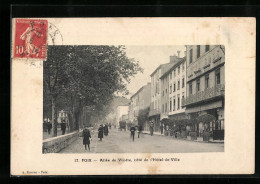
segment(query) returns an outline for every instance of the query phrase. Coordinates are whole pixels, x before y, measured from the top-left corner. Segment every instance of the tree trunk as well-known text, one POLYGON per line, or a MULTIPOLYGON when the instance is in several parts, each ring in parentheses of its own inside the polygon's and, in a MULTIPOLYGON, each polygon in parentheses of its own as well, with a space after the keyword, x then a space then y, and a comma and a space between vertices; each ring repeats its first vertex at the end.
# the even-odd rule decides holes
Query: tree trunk
POLYGON ((53 135, 55 138, 55 109, 54 98, 52 95, 51 100, 52 104, 51 102, 52 109, 52 123, 53 135))

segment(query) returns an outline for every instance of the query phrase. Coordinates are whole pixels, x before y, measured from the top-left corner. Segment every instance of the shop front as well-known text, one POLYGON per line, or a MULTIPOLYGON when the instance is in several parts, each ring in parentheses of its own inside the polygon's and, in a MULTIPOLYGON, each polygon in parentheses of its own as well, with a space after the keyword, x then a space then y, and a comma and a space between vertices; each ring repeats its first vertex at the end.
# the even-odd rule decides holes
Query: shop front
POLYGON ((195 120, 195 123, 192 124, 187 126, 190 131, 189 131, 192 136, 196 136, 196 138, 192 138, 202 141, 207 141, 211 139, 216 140, 224 140, 224 109, 222 103, 222 101, 218 101, 206 104, 202 104, 199 106, 191 107, 187 107, 186 110, 187 114, 188 112, 189 119, 195 120))

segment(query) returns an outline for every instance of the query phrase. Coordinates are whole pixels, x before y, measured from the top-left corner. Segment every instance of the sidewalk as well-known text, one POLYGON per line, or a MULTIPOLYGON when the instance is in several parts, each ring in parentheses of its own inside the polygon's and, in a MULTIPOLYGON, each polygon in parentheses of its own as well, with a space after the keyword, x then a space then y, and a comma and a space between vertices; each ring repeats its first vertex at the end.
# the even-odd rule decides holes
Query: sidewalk
MULTIPOLYGON (((165 135, 158 132, 153 132, 154 135, 163 136, 165 135)), ((150 132, 148 131, 142 131, 142 133, 147 134, 151 135, 150 134, 150 132)))
MULTIPOLYGON (((205 141, 193 140, 189 140, 182 138, 177 139, 180 140, 193 142, 206 143, 224 143, 224 140, 215 140, 205 141)), ((158 136, 162 136, 169 137, 171 136, 165 136, 165 135, 158 132, 154 132, 153 134, 158 136)), ((150 136, 150 132, 148 131, 142 131, 143 134, 149 134, 150 136)), ((178 138, 174 138, 172 139, 176 139, 178 138)))

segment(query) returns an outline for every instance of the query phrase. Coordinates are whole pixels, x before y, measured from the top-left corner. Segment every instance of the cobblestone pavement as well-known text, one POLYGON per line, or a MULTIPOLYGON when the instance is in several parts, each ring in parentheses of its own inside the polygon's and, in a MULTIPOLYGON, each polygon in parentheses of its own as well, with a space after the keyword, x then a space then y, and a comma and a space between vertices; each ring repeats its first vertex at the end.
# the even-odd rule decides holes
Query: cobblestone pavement
POLYGON ((137 131, 135 134, 135 140, 130 139, 130 131, 120 131, 116 129, 111 129, 108 136, 104 136, 103 140, 101 142, 97 137, 97 132, 95 131, 91 132, 92 140, 90 146, 91 151, 85 150, 83 143, 83 139, 84 138, 80 137, 74 142, 69 146, 59 152, 62 153, 186 153, 191 152, 189 153, 196 152, 224 152, 224 144, 216 143, 203 143, 177 139, 175 139, 172 137, 159 136, 157 135, 152 136, 145 134, 141 134, 139 139, 137 137, 137 131))

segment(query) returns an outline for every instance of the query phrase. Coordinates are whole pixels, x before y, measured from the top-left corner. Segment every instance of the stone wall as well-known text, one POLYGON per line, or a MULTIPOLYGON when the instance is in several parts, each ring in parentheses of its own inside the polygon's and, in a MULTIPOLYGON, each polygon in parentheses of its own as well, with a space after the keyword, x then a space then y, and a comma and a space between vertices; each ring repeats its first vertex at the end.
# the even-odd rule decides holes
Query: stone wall
POLYGON ((45 154, 48 153, 57 153, 63 149, 64 148, 68 146, 72 143, 80 136, 82 136, 82 130, 79 131, 75 132, 74 132, 64 135, 43 140, 42 152, 45 154))

